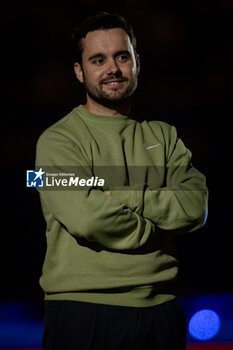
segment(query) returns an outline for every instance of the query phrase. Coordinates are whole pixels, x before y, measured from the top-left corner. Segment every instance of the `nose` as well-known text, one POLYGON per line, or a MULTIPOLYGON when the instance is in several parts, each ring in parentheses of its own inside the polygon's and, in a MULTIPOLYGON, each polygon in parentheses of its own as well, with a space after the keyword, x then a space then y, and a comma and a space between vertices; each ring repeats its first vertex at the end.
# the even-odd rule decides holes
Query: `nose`
POLYGON ((120 69, 116 61, 114 60, 116 59, 113 59, 109 60, 107 68, 107 74, 110 75, 114 74, 116 77, 116 75, 118 76, 122 74, 120 69))

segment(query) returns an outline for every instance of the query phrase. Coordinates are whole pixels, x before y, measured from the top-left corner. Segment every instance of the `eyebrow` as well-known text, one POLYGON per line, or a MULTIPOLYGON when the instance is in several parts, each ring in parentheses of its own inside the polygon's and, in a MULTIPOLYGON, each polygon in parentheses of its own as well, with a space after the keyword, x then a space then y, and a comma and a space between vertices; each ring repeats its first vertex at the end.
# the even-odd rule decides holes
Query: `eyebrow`
MULTIPOLYGON (((121 50, 117 51, 114 55, 114 57, 116 57, 123 54, 126 54, 131 56, 130 52, 127 50, 121 50)), ((104 57, 106 56, 102 53, 97 53, 93 55, 88 58, 89 62, 90 61, 96 58, 100 57, 104 57)))

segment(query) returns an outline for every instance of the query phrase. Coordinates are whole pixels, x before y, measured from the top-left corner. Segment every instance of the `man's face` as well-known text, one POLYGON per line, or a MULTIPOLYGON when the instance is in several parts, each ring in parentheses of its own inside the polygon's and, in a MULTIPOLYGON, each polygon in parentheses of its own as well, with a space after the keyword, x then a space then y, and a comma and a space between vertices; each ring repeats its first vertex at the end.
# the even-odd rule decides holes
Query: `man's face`
POLYGON ((120 28, 116 28, 112 29, 90 31, 82 42, 83 46, 82 63, 81 67, 77 62, 75 65, 75 69, 76 75, 81 82, 84 83, 86 89, 87 97, 104 106, 118 106, 129 98, 134 92, 137 86, 138 64, 130 39, 125 31, 120 28))

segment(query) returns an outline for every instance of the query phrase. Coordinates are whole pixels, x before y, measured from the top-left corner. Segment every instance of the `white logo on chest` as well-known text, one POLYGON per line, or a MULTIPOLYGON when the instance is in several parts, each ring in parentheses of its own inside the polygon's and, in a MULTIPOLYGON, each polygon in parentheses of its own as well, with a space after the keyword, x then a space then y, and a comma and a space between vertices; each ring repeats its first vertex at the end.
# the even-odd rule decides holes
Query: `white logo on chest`
POLYGON ((159 146, 161 144, 160 143, 153 145, 149 146, 145 146, 146 151, 147 150, 155 148, 159 146))

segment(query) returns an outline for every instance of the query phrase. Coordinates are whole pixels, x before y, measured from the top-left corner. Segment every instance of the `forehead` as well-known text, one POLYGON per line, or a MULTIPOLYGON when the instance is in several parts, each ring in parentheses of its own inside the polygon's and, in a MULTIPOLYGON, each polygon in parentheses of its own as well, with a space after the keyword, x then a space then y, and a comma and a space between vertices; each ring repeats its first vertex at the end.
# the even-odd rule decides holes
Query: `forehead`
POLYGON ((114 28, 112 29, 100 30, 96 30, 88 33, 84 39, 82 39, 83 53, 83 57, 95 54, 96 52, 106 54, 110 54, 122 50, 127 50, 130 52, 134 51, 129 37, 125 31, 121 28, 114 28))

